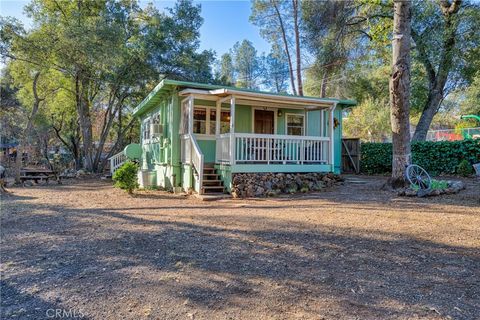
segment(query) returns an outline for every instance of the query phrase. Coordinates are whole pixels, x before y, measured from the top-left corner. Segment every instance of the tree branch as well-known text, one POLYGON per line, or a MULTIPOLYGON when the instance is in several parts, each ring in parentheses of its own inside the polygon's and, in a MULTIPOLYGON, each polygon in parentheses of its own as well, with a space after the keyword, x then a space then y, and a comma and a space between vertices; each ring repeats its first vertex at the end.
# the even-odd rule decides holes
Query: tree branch
POLYGON ((459 11, 462 1, 463 0, 453 0, 453 2, 451 4, 449 0, 441 0, 440 3, 440 5, 442 12, 444 15, 448 15, 456 13, 459 11))
POLYGON ((436 78, 436 73, 434 68, 431 62, 428 57, 427 52, 425 48, 421 42, 421 37, 423 36, 419 36, 416 31, 412 28, 411 30, 411 34, 413 39, 415 43, 415 47, 419 55, 419 57, 422 62, 422 63, 426 69, 430 83, 434 83, 436 78))

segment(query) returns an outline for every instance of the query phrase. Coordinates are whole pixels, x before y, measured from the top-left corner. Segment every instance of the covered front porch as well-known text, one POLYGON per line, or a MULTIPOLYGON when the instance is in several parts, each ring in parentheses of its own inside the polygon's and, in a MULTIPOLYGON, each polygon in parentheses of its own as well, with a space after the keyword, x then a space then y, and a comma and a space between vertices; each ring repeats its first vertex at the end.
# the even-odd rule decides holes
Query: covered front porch
POLYGON ((215 165, 228 191, 232 173, 252 172, 335 172, 335 134, 340 123, 341 115, 336 100, 277 95, 228 89, 207 90, 185 89, 178 94, 183 98, 181 102, 181 162, 192 166, 196 191, 202 193, 205 164, 215 165))

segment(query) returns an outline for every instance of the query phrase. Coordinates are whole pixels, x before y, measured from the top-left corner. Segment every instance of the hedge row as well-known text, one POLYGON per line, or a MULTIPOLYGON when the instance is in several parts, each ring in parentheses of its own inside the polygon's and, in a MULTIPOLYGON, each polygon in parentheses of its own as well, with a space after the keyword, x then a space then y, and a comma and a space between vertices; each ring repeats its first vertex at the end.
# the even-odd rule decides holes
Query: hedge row
MULTIPOLYGON (((432 175, 447 174, 454 174, 460 162, 465 159, 471 164, 480 162, 480 139, 469 139, 461 141, 419 142, 412 142, 412 162, 423 167, 432 175)), ((369 174, 381 174, 391 172, 392 158, 392 143, 361 143, 361 172, 369 174)))

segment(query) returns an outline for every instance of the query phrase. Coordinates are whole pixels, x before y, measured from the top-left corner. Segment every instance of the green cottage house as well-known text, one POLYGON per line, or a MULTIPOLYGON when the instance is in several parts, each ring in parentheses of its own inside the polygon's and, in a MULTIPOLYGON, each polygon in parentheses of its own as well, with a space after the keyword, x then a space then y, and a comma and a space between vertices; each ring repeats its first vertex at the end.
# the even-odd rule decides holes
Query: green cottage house
MULTIPOLYGON (((232 178, 236 173, 290 173, 341 172, 342 109, 354 106, 355 101, 275 94, 232 87, 170 80, 164 79, 154 89, 132 112, 141 121, 141 149, 137 146, 140 156, 139 182, 142 187, 157 186, 172 190, 193 190, 199 194, 217 192, 231 192, 232 178)), ((125 159, 123 153, 111 158, 111 171, 115 170, 125 159)))

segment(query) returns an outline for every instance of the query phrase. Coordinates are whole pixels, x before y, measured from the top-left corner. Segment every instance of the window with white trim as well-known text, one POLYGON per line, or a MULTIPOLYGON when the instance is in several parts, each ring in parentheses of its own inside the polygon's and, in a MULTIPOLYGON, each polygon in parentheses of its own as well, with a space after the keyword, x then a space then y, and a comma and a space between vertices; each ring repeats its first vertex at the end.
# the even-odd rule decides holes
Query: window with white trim
POLYGON ((150 139, 150 118, 148 118, 143 121, 143 140, 144 142, 148 142, 150 139))
MULTIPOLYGON (((194 109, 193 129, 193 133, 197 134, 214 135, 216 134, 216 107, 207 107, 196 106, 194 109)), ((230 129, 230 110, 221 110, 220 119, 220 134, 228 133, 230 129)))
POLYGON ((296 135, 300 136, 304 135, 304 132, 305 118, 303 114, 286 114, 286 131, 287 135, 296 135))
POLYGON ((193 117, 193 133, 198 134, 207 134, 207 126, 206 128, 207 122, 207 110, 209 109, 205 108, 196 107, 194 108, 193 117))

